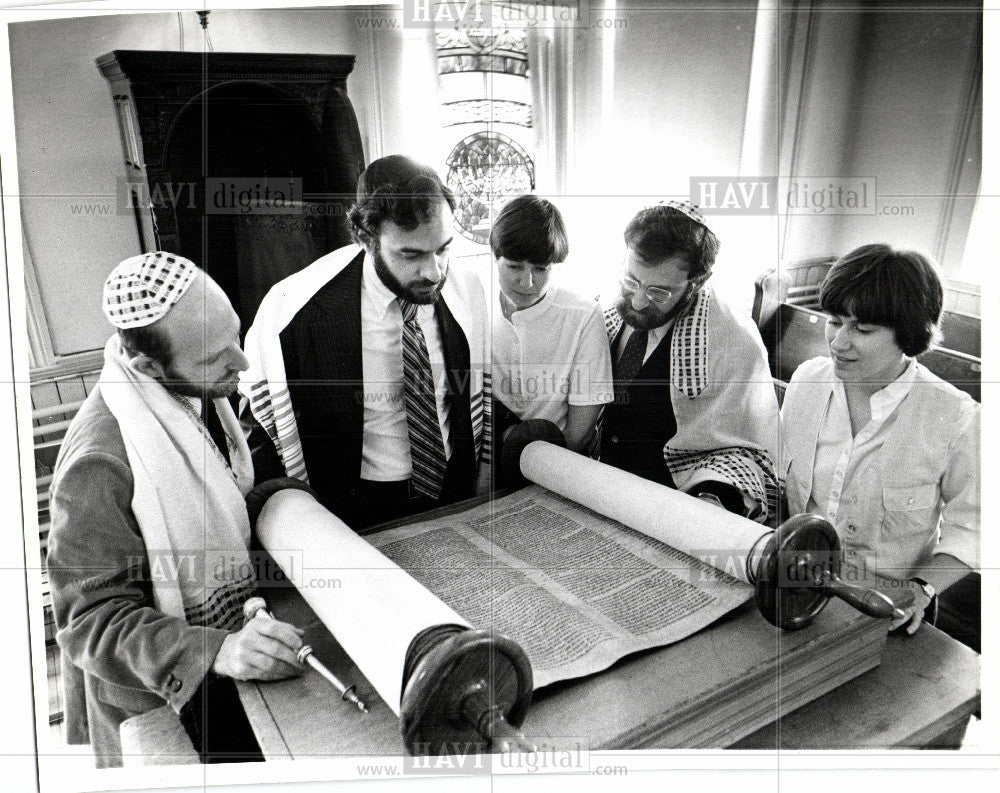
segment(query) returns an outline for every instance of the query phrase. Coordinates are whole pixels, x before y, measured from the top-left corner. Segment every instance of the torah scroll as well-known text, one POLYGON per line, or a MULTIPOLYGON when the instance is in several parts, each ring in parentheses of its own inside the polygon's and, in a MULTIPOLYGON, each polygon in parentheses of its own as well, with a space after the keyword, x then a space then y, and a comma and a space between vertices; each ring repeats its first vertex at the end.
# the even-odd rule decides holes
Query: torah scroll
POLYGON ((767 527, 678 491, 542 441, 529 443, 521 454, 520 467, 525 477, 551 491, 662 542, 671 547, 714 565, 744 581, 751 582, 747 571, 756 569, 756 557, 764 547, 763 538, 772 532, 767 527))
POLYGON ((412 639, 424 629, 441 623, 486 628, 516 640, 529 655, 537 687, 599 671, 627 654, 681 640, 745 602, 751 593, 745 569, 749 550, 770 532, 767 528, 692 497, 551 445, 538 442, 528 445, 521 458, 523 473, 540 484, 468 509, 361 538, 308 495, 292 489, 269 499, 256 526, 262 541, 276 559, 300 552, 304 569, 293 569, 288 576, 389 706, 398 712, 405 654, 412 639), (316 580, 335 576, 338 588, 318 587, 316 580))
POLYGON ((305 492, 289 488, 270 497, 262 509, 255 528, 262 544, 275 559, 302 558, 301 565, 287 565, 286 573, 301 595, 363 672, 385 703, 399 716, 401 688, 407 651, 413 638, 425 629, 443 624, 469 627, 469 623, 305 492))

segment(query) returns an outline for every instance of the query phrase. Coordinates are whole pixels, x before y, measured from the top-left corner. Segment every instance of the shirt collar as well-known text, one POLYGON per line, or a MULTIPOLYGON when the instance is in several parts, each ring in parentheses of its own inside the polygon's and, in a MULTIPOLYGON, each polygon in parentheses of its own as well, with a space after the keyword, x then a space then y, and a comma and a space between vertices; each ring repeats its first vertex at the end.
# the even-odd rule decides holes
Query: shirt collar
POLYGON ((670 331, 675 323, 672 321, 666 324, 653 329, 648 332, 648 345, 647 349, 655 349, 670 331))
POLYGON ((915 382, 916 374, 916 364, 915 359, 910 359, 902 374, 894 381, 870 397, 870 407, 872 419, 878 421, 883 421, 894 411, 907 395, 915 382))
MULTIPOLYGON (((647 350, 652 350, 667 336, 676 321, 672 320, 665 324, 647 331, 647 350)), ((621 327, 620 336, 622 345, 627 341, 628 337, 633 333, 637 332, 637 329, 623 321, 621 327)))
POLYGON ((511 316, 510 320, 511 324, 522 324, 531 320, 545 312, 552 303, 555 287, 550 286, 543 297, 536 303, 528 308, 516 310, 511 316))
POLYGON ((376 272, 373 257, 366 251, 364 258, 362 270, 362 289, 364 296, 375 316, 380 320, 384 319, 386 314, 390 307, 397 299, 396 294, 386 286, 376 272))

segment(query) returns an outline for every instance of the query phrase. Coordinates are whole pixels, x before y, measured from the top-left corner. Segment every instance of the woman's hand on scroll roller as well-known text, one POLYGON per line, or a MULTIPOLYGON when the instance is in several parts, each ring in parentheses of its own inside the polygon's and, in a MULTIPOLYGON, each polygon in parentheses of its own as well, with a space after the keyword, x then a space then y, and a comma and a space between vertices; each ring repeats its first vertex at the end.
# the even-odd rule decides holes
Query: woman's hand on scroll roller
POLYGON ((297 650, 302 646, 302 631, 291 624, 272 619, 255 618, 249 620, 240 631, 229 634, 223 642, 211 669, 217 674, 240 680, 277 680, 301 674, 304 668, 296 659, 297 650))
POLYGON ((890 624, 890 632, 905 626, 905 632, 910 635, 914 634, 923 622, 926 608, 930 605, 932 598, 927 595, 922 588, 913 581, 908 581, 907 585, 913 594, 913 601, 910 605, 901 608, 904 616, 894 619, 890 624))

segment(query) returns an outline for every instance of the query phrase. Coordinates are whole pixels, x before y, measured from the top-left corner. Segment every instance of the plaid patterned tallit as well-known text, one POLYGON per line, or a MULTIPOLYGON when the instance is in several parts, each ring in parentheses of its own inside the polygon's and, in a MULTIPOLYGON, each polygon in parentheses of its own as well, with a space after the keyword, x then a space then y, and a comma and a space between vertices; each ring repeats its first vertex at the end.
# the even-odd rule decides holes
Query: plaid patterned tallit
MULTIPOLYGON (((777 513, 779 491, 774 469, 771 435, 777 438, 777 404, 762 348, 752 361, 737 360, 744 354, 740 349, 727 350, 725 335, 739 332, 729 321, 729 312, 723 311, 710 287, 701 287, 696 297, 675 322, 670 341, 670 387, 677 432, 664 446, 664 462, 678 489, 685 490, 706 479, 713 479, 731 484, 754 503, 747 517, 764 522, 777 513), (715 327, 721 347, 714 351, 709 349, 710 327, 715 327), (715 356, 717 371, 711 371, 712 352, 715 356), (748 415, 747 411, 758 411, 761 415, 748 415)), ((622 317, 615 308, 604 311, 609 340, 613 342, 623 325, 622 317)))

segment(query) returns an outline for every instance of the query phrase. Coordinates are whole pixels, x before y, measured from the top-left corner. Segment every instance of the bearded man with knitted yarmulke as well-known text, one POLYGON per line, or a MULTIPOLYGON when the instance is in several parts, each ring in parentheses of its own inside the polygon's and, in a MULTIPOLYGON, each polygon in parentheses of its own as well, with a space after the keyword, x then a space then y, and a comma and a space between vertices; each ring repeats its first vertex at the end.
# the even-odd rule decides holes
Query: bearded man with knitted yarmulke
POLYGON ((113 270, 104 287, 104 311, 117 332, 107 341, 101 378, 68 428, 53 475, 49 545, 47 561, 64 672, 67 741, 92 744, 97 767, 153 762, 262 760, 231 679, 280 679, 300 672, 295 655, 302 642, 296 627, 278 621, 252 620, 241 628, 243 603, 257 584, 249 553, 250 525, 243 497, 254 484, 249 450, 227 397, 235 390, 239 372, 248 365, 239 345, 239 320, 221 288, 189 260, 162 251, 129 258, 113 270))
POLYGON ((607 406, 601 424, 601 461, 672 487, 759 521, 768 521, 777 511, 778 491, 774 468, 779 442, 779 410, 763 343, 751 318, 723 303, 708 283, 720 244, 701 213, 688 202, 671 202, 641 210, 625 228, 626 253, 620 276, 620 296, 604 314, 612 351, 615 401, 607 406))

